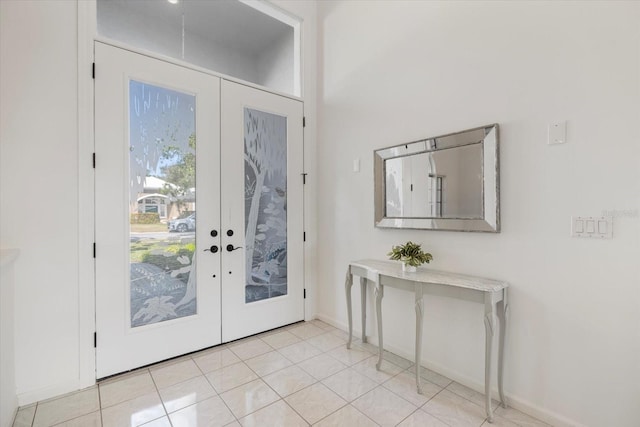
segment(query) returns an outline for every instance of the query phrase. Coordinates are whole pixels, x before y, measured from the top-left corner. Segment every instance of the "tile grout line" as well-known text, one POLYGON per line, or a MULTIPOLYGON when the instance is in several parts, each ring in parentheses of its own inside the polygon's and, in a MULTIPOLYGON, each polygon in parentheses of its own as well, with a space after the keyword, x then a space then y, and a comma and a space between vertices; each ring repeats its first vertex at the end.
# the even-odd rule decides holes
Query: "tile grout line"
MULTIPOLYGON (((262 378, 264 377, 260 375, 256 372, 248 365, 247 366, 248 368, 257 375, 259 380, 260 380, 276 394, 279 398, 279 399, 264 407, 252 412, 246 414, 243 418, 262 409, 266 408, 276 403, 280 400, 281 400, 295 412, 306 422, 310 425, 304 417, 292 408, 281 395, 270 386, 271 385, 262 378)), ((287 360, 293 364, 288 367, 293 366, 297 366, 294 362, 290 360, 285 356, 281 354, 275 349, 274 350, 275 352, 279 354, 287 360)), ((281 369, 266 375, 270 375, 273 373, 278 372, 285 368, 281 369)), ((314 376, 308 375, 311 377, 315 380, 314 376)), ((294 394, 298 392, 297 391, 293 393, 290 394, 294 394)), ((298 368, 303 370, 303 372, 307 372, 300 368, 298 368)), ((308 386, 309 387, 315 383, 312 384, 308 386)))
MULTIPOLYGON (((346 402, 346 404, 341 406, 315 422, 314 424, 317 424, 323 420, 336 413, 344 408, 348 406, 352 406, 350 402, 343 398, 339 395, 332 389, 330 387, 323 383, 324 380, 338 374, 339 373, 345 371, 353 366, 353 365, 350 366, 346 364, 329 354, 329 352, 340 346, 335 347, 335 348, 322 352, 318 355, 317 355, 305 360, 309 360, 314 357, 316 357, 322 355, 326 355, 341 363, 342 363, 346 366, 344 368, 338 371, 333 374, 326 377, 321 380, 317 380, 312 374, 311 376, 318 381, 315 383, 307 387, 306 388, 310 387, 315 384, 319 383, 321 384, 333 393, 344 401, 346 402)), ((346 344, 346 343, 339 345, 341 346, 346 344)), ((310 343, 309 343, 309 345, 314 345, 310 343)), ((304 368, 300 368, 303 370, 304 372, 304 368)), ((300 363, 301 363, 305 361, 301 361, 300 363)), ((356 409, 357 410, 358 409, 354 407, 354 409, 356 409)), ((376 424, 379 424, 377 423, 373 422, 376 424)))
POLYGON ((414 414, 419 411, 421 411, 421 405, 420 407, 416 407, 418 408, 412 412, 405 417, 396 424, 396 426, 400 424, 406 420, 414 414))
MULTIPOLYGON (((311 423, 306 420, 302 415, 285 400, 285 396, 281 396, 268 382, 264 381, 263 377, 260 376, 260 379, 279 396, 281 401, 297 414, 299 417, 311 427, 311 423)), ((301 389, 289 394, 287 397, 297 393, 301 391, 318 383, 319 381, 297 364, 290 360, 285 357, 287 356, 281 355, 293 364, 289 366, 295 366, 311 377, 315 382, 301 389)), ((272 403, 273 404, 277 403, 277 401, 272 403)))
POLYGON ((31 423, 30 425, 33 427, 35 423, 35 420, 36 416, 40 403, 41 402, 36 402, 36 405, 31 423))
MULTIPOLYGON (((419 408, 421 409, 437 396, 443 392, 447 388, 443 388, 437 393, 423 405, 419 408)), ((430 415, 437 419, 445 424, 450 425, 445 421, 441 419, 435 414, 432 413, 425 410, 424 411, 426 412, 430 415)), ((487 419, 486 416, 478 427, 481 427, 487 419)))
MULTIPOLYGON (((46 403, 54 402, 54 401, 70 396, 83 393, 89 391, 93 386, 85 389, 79 390, 73 392, 67 393, 61 396, 52 398, 46 400, 46 403)), ((48 424, 48 426, 54 427, 68 422, 91 414, 97 411, 92 411, 85 413, 62 420, 53 424, 48 424)), ((34 410, 34 414, 32 422, 32 427, 35 423, 35 419, 36 413, 34 410)), ((98 400, 99 407, 98 410, 101 416, 100 400, 98 400)), ((39 406, 41 402, 36 402, 36 411, 39 406)), ((98 399, 99 397, 99 392, 97 384, 95 387, 98 393, 98 399)))
MULTIPOLYGON (((221 395, 223 393, 218 393, 216 389, 207 376, 194 359, 194 362, 198 368, 202 373, 204 378, 207 382, 212 388, 216 394, 216 395, 225 406, 226 407, 233 417, 235 421, 239 423, 239 420, 228 405, 221 395)), ((232 366, 238 363, 234 363, 226 366, 232 366)), ((224 366, 219 369, 224 369, 225 367, 224 366)), ((214 372, 218 370, 215 370, 211 372, 214 372)), ((231 424, 230 422, 226 425, 231 424)), ((236 354, 232 352, 234 355, 236 354)), ((230 348, 229 351, 231 351, 230 348)))
MULTIPOLYGON (((337 393, 323 383, 322 381, 328 377, 326 377, 321 380, 319 380, 312 375, 307 372, 316 382, 298 391, 301 391, 314 385, 319 383, 335 394, 342 399, 337 393)), ((346 406, 350 404, 346 399, 343 399, 346 403, 346 405, 343 405, 334 411, 328 414, 315 422, 314 425, 320 422, 324 419, 341 410, 346 406)), ((334 349, 330 349, 330 350, 322 352, 322 350, 320 354, 311 357, 299 362, 296 366, 300 363, 304 362, 318 356, 322 355, 326 355, 336 360, 336 358, 333 357, 328 353, 334 349)), ((344 364, 346 367, 333 374, 329 376, 329 377, 343 371, 349 368, 349 365, 344 364)), ((306 421, 308 421, 304 417, 300 414, 301 417, 306 421)), ((307 339, 303 339, 303 343, 307 341, 307 339)), ((307 343, 313 347, 314 347, 312 343, 307 343)), ((306 372, 303 367, 299 368, 306 372)), ((309 422, 308 423, 309 425, 313 425, 309 422)), ((290 407, 289 403, 285 401, 290 407)), ((337 361, 341 363, 341 361, 337 361)), ((291 393, 294 394, 296 393, 291 393)))
MULTIPOLYGON (((171 426, 172 424, 168 412, 165 405, 154 377, 153 376, 150 369, 148 369, 149 376, 151 377, 153 383, 156 390, 156 392, 163 408, 166 417, 170 424, 171 426)), ((148 420, 147 422, 143 423, 145 424, 159 419, 163 417, 159 417, 152 420, 148 420)))
POLYGON ((99 410, 100 422, 100 426, 104 426, 104 422, 102 412, 102 401, 101 392, 99 384, 96 384, 96 386, 98 390, 98 396, 99 410))

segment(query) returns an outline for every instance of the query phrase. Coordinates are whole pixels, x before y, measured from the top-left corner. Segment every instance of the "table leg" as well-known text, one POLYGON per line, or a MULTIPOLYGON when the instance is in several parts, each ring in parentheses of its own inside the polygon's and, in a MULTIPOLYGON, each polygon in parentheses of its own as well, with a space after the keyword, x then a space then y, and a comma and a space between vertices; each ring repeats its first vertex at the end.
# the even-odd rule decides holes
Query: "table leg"
POLYGON ((366 299, 367 283, 367 279, 363 277, 360 278, 361 296, 361 309, 362 331, 362 342, 365 343, 367 342, 366 333, 366 299))
POLYGON ((504 395, 503 388, 504 357, 505 338, 507 326, 508 309, 509 309, 507 298, 507 291, 506 287, 503 291, 503 298, 497 305, 497 312, 500 328, 498 355, 498 388, 500 400, 503 407, 507 407, 504 395))
POLYGON ((485 348, 485 405, 486 413, 489 423, 493 422, 493 415, 491 399, 492 358, 493 340, 494 332, 496 324, 495 303, 495 295, 491 294, 485 294, 485 317, 484 319, 486 335, 485 348))
POLYGON ((420 374, 420 370, 422 355, 422 346, 423 324, 423 289, 421 285, 416 285, 415 294, 416 329, 415 348, 415 360, 416 382, 417 391, 419 394, 423 394, 420 374))
POLYGON ((375 288, 374 288, 376 299, 376 312, 377 316, 378 338, 378 345, 379 350, 378 361, 376 365, 377 370, 380 370, 382 362, 383 356, 383 339, 382 318, 382 314, 381 303, 383 296, 383 287, 378 280, 375 284, 375 288))
POLYGON ((347 343, 347 349, 351 349, 352 337, 352 310, 351 293, 351 289, 353 281, 353 276, 351 272, 351 268, 349 267, 346 274, 345 283, 346 298, 348 319, 348 333, 349 335, 347 343))

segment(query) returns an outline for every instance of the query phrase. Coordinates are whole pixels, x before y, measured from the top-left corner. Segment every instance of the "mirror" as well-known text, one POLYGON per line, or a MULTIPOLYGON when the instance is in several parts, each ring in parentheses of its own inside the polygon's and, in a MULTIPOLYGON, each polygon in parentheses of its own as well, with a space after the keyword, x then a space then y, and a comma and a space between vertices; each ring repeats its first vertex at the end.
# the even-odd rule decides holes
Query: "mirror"
POLYGON ((375 223, 377 227, 472 231, 499 232, 498 125, 494 124, 457 133, 431 138, 374 151, 375 201, 375 223))

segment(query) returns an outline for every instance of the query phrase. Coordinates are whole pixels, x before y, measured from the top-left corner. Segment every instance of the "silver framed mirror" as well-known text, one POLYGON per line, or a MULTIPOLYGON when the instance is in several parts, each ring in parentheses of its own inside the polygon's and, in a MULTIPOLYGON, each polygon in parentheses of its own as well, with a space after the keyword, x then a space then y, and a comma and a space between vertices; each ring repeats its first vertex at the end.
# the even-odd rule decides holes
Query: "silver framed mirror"
POLYGON ((455 133, 434 137, 381 149, 374 151, 375 226, 385 228, 402 228, 459 231, 500 232, 499 205, 499 149, 498 124, 493 124, 455 133))

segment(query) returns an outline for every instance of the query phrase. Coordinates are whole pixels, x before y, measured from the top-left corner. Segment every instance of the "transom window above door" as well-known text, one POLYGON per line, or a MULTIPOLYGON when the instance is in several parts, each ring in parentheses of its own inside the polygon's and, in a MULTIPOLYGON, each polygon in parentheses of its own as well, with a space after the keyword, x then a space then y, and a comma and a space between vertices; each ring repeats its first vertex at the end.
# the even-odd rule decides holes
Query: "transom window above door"
POLYGON ((276 91, 300 97, 300 21, 265 2, 238 0, 195 1, 183 0, 97 0, 97 27, 99 35, 131 46, 166 56, 266 87, 276 91))

